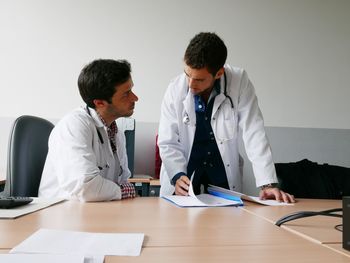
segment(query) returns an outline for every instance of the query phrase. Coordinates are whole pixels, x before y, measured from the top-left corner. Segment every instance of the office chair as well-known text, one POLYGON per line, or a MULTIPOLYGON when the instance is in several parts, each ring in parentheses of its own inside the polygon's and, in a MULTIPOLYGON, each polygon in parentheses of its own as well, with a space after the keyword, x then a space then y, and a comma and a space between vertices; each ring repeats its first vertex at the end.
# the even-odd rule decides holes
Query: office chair
POLYGON ((48 138, 54 126, 52 123, 44 119, 38 117, 25 115, 19 117, 15 120, 10 133, 8 147, 7 174, 5 187, 2 195, 7 196, 26 196, 37 197, 42 173, 48 150, 48 138))
POLYGON ((118 118, 117 121, 118 127, 124 130, 125 137, 126 141, 126 149, 128 161, 128 167, 131 173, 131 177, 133 177, 134 173, 134 165, 135 145, 135 129, 136 125, 135 123, 135 119, 129 117, 125 117, 123 118, 118 118))

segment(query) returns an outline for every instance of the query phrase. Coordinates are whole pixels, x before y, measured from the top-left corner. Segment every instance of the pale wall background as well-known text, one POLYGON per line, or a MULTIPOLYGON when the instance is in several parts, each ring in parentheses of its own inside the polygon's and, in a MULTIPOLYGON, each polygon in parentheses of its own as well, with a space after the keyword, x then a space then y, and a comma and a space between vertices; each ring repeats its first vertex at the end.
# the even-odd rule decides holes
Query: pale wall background
MULTIPOLYGON (((189 40, 199 31, 214 31, 224 39, 229 51, 228 61, 231 65, 245 67, 255 87, 267 126, 350 129, 350 89, 349 85, 350 71, 350 1, 344 0, 150 0, 0 0, 0 87, 1 93, 0 120, 6 122, 22 114, 36 115, 56 120, 72 109, 82 104, 76 83, 79 72, 84 65, 96 58, 127 58, 133 66, 134 91, 140 99, 136 106, 134 117, 138 123, 158 123, 160 104, 169 80, 183 71, 182 57, 189 40)), ((1 130, 0 169, 4 166, 6 157, 7 129, 1 130)))
POLYGON ((251 79, 255 85, 266 124, 273 126, 336 128, 350 128, 349 104, 350 92, 349 82, 350 74, 350 1, 344 0, 152 0, 0 0, 0 86, 1 90, 0 117, 11 117, 23 114, 33 114, 51 118, 61 118, 64 114, 82 103, 77 90, 76 81, 81 68, 95 58, 126 58, 132 63, 135 91, 140 97, 134 116, 137 121, 158 122, 161 100, 170 79, 182 72, 182 57, 189 40, 199 31, 215 31, 223 38, 229 49, 228 63, 246 68, 251 79))

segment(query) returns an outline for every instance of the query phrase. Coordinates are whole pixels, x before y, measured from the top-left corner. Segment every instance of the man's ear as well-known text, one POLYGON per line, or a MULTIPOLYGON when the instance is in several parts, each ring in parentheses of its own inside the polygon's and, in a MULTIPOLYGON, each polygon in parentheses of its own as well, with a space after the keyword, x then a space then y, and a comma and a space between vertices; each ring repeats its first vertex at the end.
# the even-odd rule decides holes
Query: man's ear
POLYGON ((220 77, 224 74, 225 70, 223 66, 222 68, 219 69, 216 74, 214 78, 217 79, 222 78, 220 77))
POLYGON ((98 99, 94 99, 93 102, 94 104, 96 109, 104 107, 107 103, 105 100, 98 99))

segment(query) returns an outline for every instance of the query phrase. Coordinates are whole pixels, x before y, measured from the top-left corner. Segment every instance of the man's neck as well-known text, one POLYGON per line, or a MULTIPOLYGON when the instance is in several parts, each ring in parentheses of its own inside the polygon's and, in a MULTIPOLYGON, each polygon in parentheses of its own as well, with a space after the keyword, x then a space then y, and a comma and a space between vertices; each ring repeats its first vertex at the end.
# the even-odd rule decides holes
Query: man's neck
POLYGON ((95 109, 96 111, 103 120, 106 123, 107 127, 111 127, 110 126, 115 120, 115 119, 111 117, 105 112, 100 109, 95 109))
POLYGON ((212 91, 214 86, 211 86, 213 87, 206 89, 208 90, 202 91, 204 92, 200 94, 200 96, 205 103, 206 104, 207 104, 212 91))

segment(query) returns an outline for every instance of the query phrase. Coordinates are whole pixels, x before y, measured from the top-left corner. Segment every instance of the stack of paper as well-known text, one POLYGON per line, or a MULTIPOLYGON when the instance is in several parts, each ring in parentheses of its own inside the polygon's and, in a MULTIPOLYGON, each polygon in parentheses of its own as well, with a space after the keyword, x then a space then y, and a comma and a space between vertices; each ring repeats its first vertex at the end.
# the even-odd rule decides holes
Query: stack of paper
POLYGON ((84 257, 83 256, 73 255, 56 255, 36 254, 0 254, 0 262, 3 263, 16 263, 20 262, 33 263, 48 263, 46 262, 55 263, 86 263, 89 261, 84 261, 84 257))
POLYGON ((183 196, 173 195, 163 196, 163 198, 181 207, 204 207, 227 206, 238 206, 243 205, 242 199, 248 201, 270 206, 277 206, 292 205, 294 204, 281 202, 274 200, 262 200, 258 197, 250 196, 237 192, 216 186, 210 184, 207 190, 209 194, 205 194, 195 195, 193 191, 192 182, 189 184, 188 196, 183 196))
MULTIPOLYGON (((37 254, 37 256, 43 255, 55 257, 56 256, 60 257, 63 256, 71 257, 72 261, 60 261, 63 262, 79 262, 80 258, 84 259, 83 263, 103 263, 104 257, 106 255, 129 256, 139 256, 141 251, 144 235, 140 233, 130 234, 100 233, 93 233, 70 231, 41 229, 32 235, 10 251, 10 253, 21 254, 37 254)), ((50 259, 48 262, 53 262, 50 259)), ((40 262, 38 257, 38 262, 40 262)))
POLYGON ((238 197, 236 197, 229 199, 224 198, 216 196, 209 194, 205 194, 195 195, 193 191, 192 182, 191 182, 189 186, 188 196, 181 196, 175 195, 163 196, 163 198, 181 207, 207 207, 230 206, 238 206, 243 204, 242 200, 238 197))

